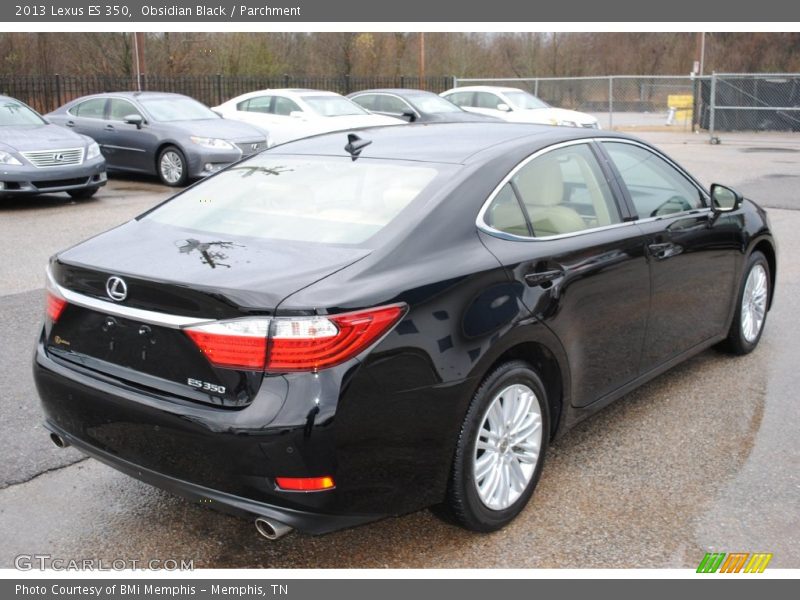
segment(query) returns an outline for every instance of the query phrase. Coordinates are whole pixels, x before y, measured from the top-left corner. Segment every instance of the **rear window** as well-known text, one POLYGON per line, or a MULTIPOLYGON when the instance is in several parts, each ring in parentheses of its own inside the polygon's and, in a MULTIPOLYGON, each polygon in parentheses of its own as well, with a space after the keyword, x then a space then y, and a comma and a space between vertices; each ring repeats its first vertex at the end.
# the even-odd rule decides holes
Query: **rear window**
POLYGON ((243 236, 272 239, 341 244, 361 244, 379 232, 428 187, 438 174, 441 165, 395 162, 366 159, 352 161, 348 158, 280 156, 264 153, 231 168, 194 186, 147 214, 144 218, 173 226, 197 230, 209 234, 243 236))

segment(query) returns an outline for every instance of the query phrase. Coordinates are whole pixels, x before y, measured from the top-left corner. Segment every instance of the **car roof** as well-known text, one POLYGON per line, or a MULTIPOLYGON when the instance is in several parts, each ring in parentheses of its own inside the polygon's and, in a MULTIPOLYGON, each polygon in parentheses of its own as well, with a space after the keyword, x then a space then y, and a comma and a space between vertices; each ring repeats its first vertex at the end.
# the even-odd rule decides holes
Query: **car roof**
POLYGON ((559 142, 585 138, 604 137, 630 137, 611 132, 592 129, 503 122, 468 122, 464 123, 420 123, 383 127, 373 127, 322 134, 278 145, 266 153, 298 154, 302 155, 351 156, 343 149, 348 142, 348 134, 352 133, 371 143, 363 148, 359 157, 414 161, 464 164, 476 159, 487 160, 521 147, 534 151, 559 142))
POLYGON ((347 97, 353 97, 359 95, 372 93, 373 94, 393 94, 401 96, 406 95, 438 95, 429 91, 410 88, 378 88, 374 89, 361 90, 350 94, 347 97))
POLYGON ((151 91, 115 91, 113 92, 106 92, 89 95, 78 98, 69 103, 70 104, 92 98, 103 98, 118 97, 127 98, 132 100, 136 100, 144 98, 157 98, 161 97, 166 98, 191 98, 183 94, 169 92, 151 91))
POLYGON ((480 91, 497 92, 520 91, 527 91, 522 88, 517 87, 499 86, 463 86, 461 87, 453 88, 442 93, 450 93, 462 91, 480 91))

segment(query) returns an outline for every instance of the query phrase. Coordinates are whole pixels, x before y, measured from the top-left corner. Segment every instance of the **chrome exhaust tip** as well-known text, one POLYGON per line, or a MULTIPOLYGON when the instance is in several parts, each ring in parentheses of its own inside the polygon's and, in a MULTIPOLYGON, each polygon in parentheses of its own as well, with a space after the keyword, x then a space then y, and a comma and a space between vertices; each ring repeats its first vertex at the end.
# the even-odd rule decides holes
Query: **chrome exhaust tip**
POLYGON ((59 448, 67 448, 70 444, 63 438, 55 433, 51 433, 50 438, 55 445, 59 448))
POLYGON ((292 532, 293 528, 283 523, 260 517, 255 520, 256 531, 264 537, 272 541, 277 540, 292 532))

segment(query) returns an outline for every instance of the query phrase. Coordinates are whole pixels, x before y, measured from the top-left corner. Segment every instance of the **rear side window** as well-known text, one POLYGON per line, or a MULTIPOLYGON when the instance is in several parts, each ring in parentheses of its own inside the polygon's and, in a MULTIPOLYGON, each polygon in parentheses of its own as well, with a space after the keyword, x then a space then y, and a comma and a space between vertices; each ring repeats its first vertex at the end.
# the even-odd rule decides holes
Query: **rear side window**
POLYGON ((621 217, 613 195, 594 155, 588 145, 583 143, 559 148, 537 157, 520 169, 511 180, 519 194, 533 228, 535 237, 559 235, 620 223, 621 217))
POLYGON ((519 236, 530 236, 531 232, 528 226, 526 219, 519 201, 510 183, 506 183, 497 194, 484 215, 486 224, 498 231, 519 236))
POLYGON ((69 110, 70 112, 76 116, 86 118, 93 118, 100 119, 104 118, 106 102, 106 98, 95 98, 82 102, 69 110))
POLYGON ((642 147, 632 144, 616 142, 603 142, 605 148, 611 157, 619 172, 624 184, 628 190, 639 218, 657 217, 699 208, 703 205, 702 197, 697 187, 669 163, 654 153, 642 147))
POLYGON ((340 244, 361 244, 378 233, 425 190, 438 175, 440 165, 383 161, 362 158, 356 161, 337 157, 303 157, 272 155, 265 153, 237 165, 187 190, 143 217, 167 224, 215 235, 245 236, 271 239, 340 244))

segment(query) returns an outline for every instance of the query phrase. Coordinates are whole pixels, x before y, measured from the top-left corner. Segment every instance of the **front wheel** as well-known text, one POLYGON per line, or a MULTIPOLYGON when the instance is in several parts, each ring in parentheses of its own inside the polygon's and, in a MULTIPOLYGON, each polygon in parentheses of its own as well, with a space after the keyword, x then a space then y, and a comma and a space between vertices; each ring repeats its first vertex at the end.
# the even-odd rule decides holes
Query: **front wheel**
POLYGON ((489 374, 474 395, 461 429, 447 493, 446 508, 459 524, 472 531, 489 532, 502 528, 516 517, 528 502, 539 479, 549 438, 549 414, 547 396, 541 380, 528 364, 515 359, 503 364, 489 374))
POLYGON ((752 253, 748 259, 744 277, 739 290, 737 308, 727 338, 722 344, 723 348, 735 354, 744 355, 754 350, 760 340, 767 315, 771 287, 769 266, 765 256, 757 251, 752 253))
POLYGON ((158 157, 157 164, 157 169, 159 177, 163 183, 169 186, 182 186, 186 184, 188 177, 188 169, 184 153, 178 148, 174 146, 168 146, 161 151, 158 157))

